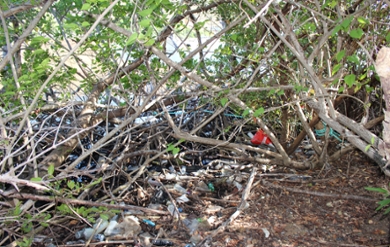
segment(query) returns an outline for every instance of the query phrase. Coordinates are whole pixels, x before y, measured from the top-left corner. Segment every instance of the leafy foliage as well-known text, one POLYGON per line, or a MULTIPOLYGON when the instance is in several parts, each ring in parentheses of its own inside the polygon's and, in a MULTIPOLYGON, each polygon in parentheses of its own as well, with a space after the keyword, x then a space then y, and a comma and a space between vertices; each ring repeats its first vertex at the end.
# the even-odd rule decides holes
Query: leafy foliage
MULTIPOLYGON (((257 128, 255 124, 266 125, 281 141, 283 149, 272 157, 290 157, 287 148, 304 128, 304 122, 314 119, 313 112, 320 112, 327 116, 330 109, 358 122, 368 118, 378 118, 382 112, 381 91, 372 61, 378 49, 390 43, 390 34, 388 30, 389 14, 384 2, 375 2, 368 6, 366 2, 326 0, 320 6, 316 1, 296 2, 277 1, 266 7, 258 1, 188 1, 183 4, 179 1, 159 0, 135 1, 81 0, 71 1, 24 1, 9 0, 0 2, 5 18, 0 26, 0 45, 4 50, 0 64, 0 138, 1 173, 14 176, 31 186, 48 186, 52 195, 73 198, 79 197, 82 193, 105 183, 103 166, 124 169, 126 162, 119 163, 130 147, 136 145, 131 135, 136 127, 135 119, 152 115, 158 119, 167 112, 161 110, 163 103, 169 100, 174 107, 190 107, 189 97, 197 99, 197 106, 192 108, 193 113, 207 105, 216 111, 229 110, 243 118, 245 123, 257 128), (88 182, 75 180, 80 176, 70 175, 81 163, 89 170, 94 164, 97 171, 88 182), (37 18, 43 5, 52 3, 42 17, 37 18), (27 166, 47 170, 43 175, 35 170, 29 173, 27 166), (329 102, 342 102, 335 107, 329 102), (68 178, 56 179, 57 174, 68 178), (319 104, 322 109, 312 109, 319 104)), ((181 121, 176 127, 188 137, 195 138, 204 133, 196 129, 204 124, 212 132, 221 129, 216 141, 222 140, 227 144, 236 140, 234 135, 243 127, 221 120, 221 127, 209 124, 213 114, 201 112, 202 122, 195 126, 181 121)), ((20 204, 8 212, 20 219, 20 235, 29 233, 38 223, 46 228, 52 218, 51 214, 22 213, 20 204)), ((92 222, 96 215, 107 219, 110 212, 105 208, 76 207, 60 203, 55 209, 63 215, 79 214, 92 222)), ((175 131, 177 137, 150 144, 159 153, 171 153, 176 157, 187 150, 178 145, 187 141, 175 131)), ((361 135, 363 146, 357 147, 368 154, 376 151, 381 129, 377 127, 372 134, 375 140, 367 140, 367 135, 361 135)), ((30 237, 18 240, 18 245, 27 246, 32 243, 30 237)), ((304 167, 303 161, 288 163, 278 162, 287 166, 299 164, 304 167)), ((339 125, 340 133, 349 128, 344 122, 339 125)), ((388 205, 389 201, 385 198, 378 210, 388 205)), ((126 185, 130 176, 119 180, 126 185)))

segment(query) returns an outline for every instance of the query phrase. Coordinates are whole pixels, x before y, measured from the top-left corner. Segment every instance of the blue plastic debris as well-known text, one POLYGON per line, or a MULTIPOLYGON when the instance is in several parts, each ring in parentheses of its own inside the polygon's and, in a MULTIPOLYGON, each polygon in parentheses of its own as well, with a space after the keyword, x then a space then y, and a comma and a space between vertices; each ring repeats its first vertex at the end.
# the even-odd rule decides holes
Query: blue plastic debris
MULTIPOLYGON (((326 123, 322 121, 324 128, 320 130, 315 130, 316 135, 320 136, 320 137, 325 135, 326 131, 327 124, 326 123)), ((339 141, 342 142, 342 140, 340 138, 340 134, 332 129, 331 127, 330 130, 329 135, 335 138, 339 141)))
POLYGON ((143 222, 150 226, 155 227, 155 223, 152 221, 148 219, 143 219, 143 222))
POLYGON ((215 189, 212 183, 209 183, 207 184, 209 189, 210 189, 210 191, 214 192, 215 190, 215 189))

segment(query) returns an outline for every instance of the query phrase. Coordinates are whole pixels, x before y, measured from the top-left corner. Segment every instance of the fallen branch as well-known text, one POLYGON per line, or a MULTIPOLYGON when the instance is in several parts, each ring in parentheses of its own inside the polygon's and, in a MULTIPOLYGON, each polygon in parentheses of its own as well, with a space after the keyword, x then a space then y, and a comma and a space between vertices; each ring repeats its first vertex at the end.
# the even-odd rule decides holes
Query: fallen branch
POLYGON ((379 200, 374 198, 369 198, 361 196, 351 195, 347 195, 335 194, 319 192, 303 190, 287 187, 270 183, 264 180, 261 181, 262 185, 269 187, 281 189, 296 193, 301 193, 310 195, 314 196, 327 197, 339 199, 350 200, 366 201, 371 202, 376 202, 379 200))
MULTIPOLYGON (((31 187, 37 190, 46 191, 50 190, 40 182, 35 182, 18 178, 14 176, 10 176, 7 172, 6 174, 0 175, 0 183, 7 183, 12 185, 18 192, 19 190, 19 189, 17 185, 22 185, 31 187)), ((2 194, 5 192, 2 190, 0 190, 0 193, 2 194)))
MULTIPOLYGON (((10 198, 23 199, 30 199, 36 201, 58 202, 66 204, 78 205, 82 205, 92 207, 105 207, 114 209, 129 210, 139 210, 145 212, 145 213, 156 214, 168 215, 169 213, 168 211, 164 211, 151 209, 137 206, 129 205, 123 205, 103 203, 83 200, 63 198, 51 196, 44 196, 22 193, 17 193, 10 195, 6 195, 8 196, 3 195, 3 191, 0 191, 0 195, 3 196, 10 198)), ((135 214, 137 213, 132 213, 135 214)))

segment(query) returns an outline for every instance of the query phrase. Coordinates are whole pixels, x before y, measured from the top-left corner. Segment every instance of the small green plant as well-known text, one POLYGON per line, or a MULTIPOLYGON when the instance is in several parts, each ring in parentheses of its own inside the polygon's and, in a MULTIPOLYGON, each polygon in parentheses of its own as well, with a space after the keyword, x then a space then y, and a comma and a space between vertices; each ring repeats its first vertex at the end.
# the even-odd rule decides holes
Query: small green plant
POLYGON ((32 238, 28 238, 24 237, 22 241, 19 241, 17 242, 18 246, 24 247, 28 247, 31 246, 33 240, 32 238))
POLYGON ((365 148, 365 152, 366 152, 370 149, 373 144, 374 146, 375 141, 375 137, 372 137, 371 139, 371 143, 366 146, 365 148))
POLYGON ((177 155, 180 151, 180 148, 179 148, 172 144, 168 144, 167 148, 167 152, 172 152, 173 155, 177 155))
MULTIPOLYGON (((386 188, 369 187, 365 187, 366 190, 370 191, 379 192, 377 193, 382 193, 385 199, 382 200, 376 203, 380 204, 379 205, 376 209, 378 211, 382 209, 390 204, 390 199, 388 198, 390 194, 390 191, 386 188)), ((390 207, 387 207, 387 208, 384 213, 384 214, 388 214, 390 211, 390 207)), ((390 188, 390 184, 389 182, 389 186, 390 188)))

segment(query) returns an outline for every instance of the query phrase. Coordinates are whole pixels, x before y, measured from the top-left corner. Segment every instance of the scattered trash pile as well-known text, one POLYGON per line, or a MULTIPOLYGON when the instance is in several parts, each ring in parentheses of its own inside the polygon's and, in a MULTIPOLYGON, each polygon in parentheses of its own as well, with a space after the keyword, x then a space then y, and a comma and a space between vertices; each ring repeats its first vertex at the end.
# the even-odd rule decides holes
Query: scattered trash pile
MULTIPOLYGON (((247 151, 247 158, 224 146, 179 140, 174 137, 170 119, 181 131, 203 137, 234 143, 244 143, 248 145, 261 145, 262 149, 274 150, 272 143, 266 134, 229 108, 221 111, 210 104, 199 105, 199 100, 187 102, 186 107, 176 106, 143 113, 128 128, 118 129, 118 123, 106 122, 98 126, 80 141, 81 145, 68 156, 65 166, 73 163, 84 152, 90 149, 110 131, 116 131, 115 137, 76 165, 74 174, 69 174, 65 181, 79 183, 79 188, 87 188, 75 196, 81 200, 142 207, 148 210, 126 210, 96 209, 94 217, 88 216, 88 220, 77 214, 72 216, 73 221, 78 222, 69 227, 71 233, 65 232, 55 240, 62 239, 67 246, 75 246, 86 245, 92 242, 113 243, 130 243, 134 246, 196 246, 203 241, 235 212, 242 203, 242 196, 254 167, 261 168, 265 172, 272 167, 255 165, 248 157, 263 155, 256 152, 247 151), (101 183, 89 185, 101 177, 101 183)), ((69 112, 61 115, 42 113, 33 126, 41 130, 47 127, 48 132, 41 135, 48 139, 56 138, 70 130, 73 115, 69 112)), ((38 145, 47 145, 51 141, 43 142, 38 145)), ((54 246, 54 240, 45 246, 54 246)), ((264 229, 265 237, 270 234, 264 229)))

